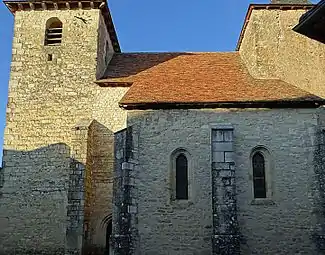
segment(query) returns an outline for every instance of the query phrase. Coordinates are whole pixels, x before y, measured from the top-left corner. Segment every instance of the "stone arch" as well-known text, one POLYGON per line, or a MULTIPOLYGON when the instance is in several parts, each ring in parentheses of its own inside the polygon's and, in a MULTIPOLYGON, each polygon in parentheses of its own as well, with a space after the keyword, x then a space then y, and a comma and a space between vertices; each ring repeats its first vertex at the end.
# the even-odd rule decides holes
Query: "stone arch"
POLYGON ((45 36, 44 44, 47 45, 58 45, 61 43, 62 39, 62 33, 63 25, 60 19, 56 17, 50 17, 52 18, 48 19, 46 23, 45 36))
POLYGON ((46 29, 51 28, 62 28, 62 24, 61 20, 57 17, 52 17, 48 19, 46 23, 46 29))
POLYGON ((188 186, 188 198, 185 200, 189 201, 192 200, 193 196, 193 180, 192 161, 192 157, 188 150, 185 148, 181 147, 176 149, 170 154, 169 163, 170 166, 169 175, 170 196, 170 201, 176 201, 176 162, 177 158, 181 155, 185 156, 187 160, 187 166, 188 186))
POLYGON ((250 172, 249 172, 251 183, 252 196, 254 200, 254 187, 253 166, 253 157, 258 154, 262 155, 264 159, 265 182, 266 193, 266 197, 262 199, 271 199, 273 194, 272 185, 273 187, 272 183, 273 161, 272 156, 269 150, 266 146, 261 145, 257 145, 259 146, 254 147, 251 151, 249 159, 250 161, 250 172))
POLYGON ((112 213, 107 213, 109 214, 105 214, 105 216, 101 217, 100 216, 95 224, 95 229, 93 239, 93 245, 94 245, 104 252, 105 255, 108 254, 109 247, 109 243, 106 242, 108 242, 110 237, 107 238, 107 234, 112 234, 112 213), (107 231, 109 230, 110 232, 107 231))

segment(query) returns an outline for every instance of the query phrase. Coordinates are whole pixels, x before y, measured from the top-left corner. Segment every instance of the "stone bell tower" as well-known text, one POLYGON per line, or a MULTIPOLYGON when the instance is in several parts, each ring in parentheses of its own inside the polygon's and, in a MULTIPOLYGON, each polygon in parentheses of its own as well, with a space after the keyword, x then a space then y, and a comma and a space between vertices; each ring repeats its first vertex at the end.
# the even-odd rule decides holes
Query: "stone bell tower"
MULTIPOLYGON (((34 0, 4 1, 15 19, 11 68, 4 143, 3 161, 4 181, 0 191, 0 254, 80 254, 84 243, 85 232, 90 236, 91 230, 85 228, 86 217, 90 217, 86 210, 90 184, 85 181, 86 176, 85 169, 89 169, 94 162, 89 159, 92 147, 87 144, 89 124, 93 119, 93 105, 98 101, 95 96, 103 94, 93 82, 103 74, 113 54, 120 51, 116 35, 106 1, 88 0, 83 1, 71 0, 52 1, 34 0)), ((96 152, 102 163, 107 161, 101 152, 96 152)), ((102 196, 109 196, 105 192, 102 196)))
POLYGON ((273 0, 268 4, 250 4, 238 44, 237 48, 251 75, 257 78, 277 78, 299 87, 318 96, 325 97, 325 74, 322 67, 325 62, 325 45, 293 31, 293 29, 299 22, 300 17, 309 10, 315 6, 306 0, 273 0))

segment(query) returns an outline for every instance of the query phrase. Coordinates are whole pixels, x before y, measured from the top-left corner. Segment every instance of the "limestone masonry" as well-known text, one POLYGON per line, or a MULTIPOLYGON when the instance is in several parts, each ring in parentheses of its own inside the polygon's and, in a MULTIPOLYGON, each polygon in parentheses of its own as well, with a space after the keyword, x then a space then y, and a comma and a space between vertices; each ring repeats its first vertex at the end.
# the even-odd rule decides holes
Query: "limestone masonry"
POLYGON ((253 4, 249 6, 236 51, 231 53, 122 53, 120 47, 107 3, 101 0, 72 0, 52 1, 10 0, 4 2, 15 18, 2 168, 0 168, 0 255, 131 254, 155 255, 160 254, 206 255, 325 254, 325 161, 325 87, 325 45, 293 31, 301 16, 315 6, 306 1, 274 1, 268 4, 253 4))

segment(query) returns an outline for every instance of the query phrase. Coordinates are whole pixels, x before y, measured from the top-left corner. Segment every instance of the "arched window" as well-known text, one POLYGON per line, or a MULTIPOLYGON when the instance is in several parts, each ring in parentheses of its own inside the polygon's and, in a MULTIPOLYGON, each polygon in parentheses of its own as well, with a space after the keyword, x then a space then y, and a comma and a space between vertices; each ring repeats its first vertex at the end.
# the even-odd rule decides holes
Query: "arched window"
POLYGON ((61 43, 62 39, 62 22, 57 18, 51 18, 47 21, 46 26, 45 36, 45 40, 44 44, 47 45, 58 45, 61 43))
POLYGON ((182 153, 178 155, 176 159, 176 199, 180 199, 178 200, 184 199, 188 199, 188 161, 186 156, 182 153))
POLYGON ((253 180, 254 198, 266 198, 266 189, 265 170, 265 159, 262 153, 260 152, 255 152, 252 158, 253 174, 253 180))

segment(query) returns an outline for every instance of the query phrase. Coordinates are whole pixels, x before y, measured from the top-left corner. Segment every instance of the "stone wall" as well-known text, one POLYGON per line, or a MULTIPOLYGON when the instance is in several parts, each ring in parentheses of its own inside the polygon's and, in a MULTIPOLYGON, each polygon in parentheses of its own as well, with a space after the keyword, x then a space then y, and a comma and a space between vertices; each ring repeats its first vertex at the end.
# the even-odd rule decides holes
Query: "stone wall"
POLYGON ((317 218, 322 217, 322 209, 317 201, 315 182, 314 158, 316 133, 318 122, 317 109, 281 109, 207 110, 175 110, 129 111, 129 123, 139 134, 139 164, 137 169, 138 211, 139 246, 141 254, 212 254, 212 229, 211 171, 211 128, 217 124, 232 124, 234 131, 234 155, 237 192, 237 205, 241 247, 241 254, 317 254, 317 248, 313 237, 320 227, 317 218), (193 175, 191 189, 192 199, 186 203, 174 203, 170 201, 169 178, 170 154, 178 148, 186 149, 191 156, 193 175), (250 159, 251 153, 256 146, 264 146, 270 153, 273 166, 271 170, 272 182, 271 197, 263 201, 256 201, 253 197, 252 179, 250 159))
POLYGON ((213 228, 212 246, 213 254, 232 255, 240 254, 240 245, 238 224, 237 215, 236 188, 235 173, 233 127, 234 126, 227 124, 212 127, 211 134, 211 142, 212 152, 211 156, 212 166, 212 183, 211 187, 212 191, 213 228))
POLYGON ((114 156, 114 135, 108 128, 95 121, 92 124, 92 155, 90 159, 91 169, 91 182, 92 189, 91 194, 90 223, 89 228, 90 230, 89 237, 92 243, 92 247, 97 250, 104 250, 106 245, 106 228, 110 217, 111 219, 112 209, 113 176, 114 156))
MULTIPOLYGON (((15 21, 9 93, 5 134, 3 164, 4 180, 0 202, 0 220, 4 227, 0 228, 0 253, 11 254, 19 254, 20 250, 25 254, 30 250, 34 254, 43 252, 57 254, 64 252, 66 241, 66 232, 68 213, 69 176, 71 169, 73 141, 71 131, 81 119, 98 120, 94 128, 92 152, 83 151, 83 167, 89 168, 94 160, 93 175, 96 180, 86 186, 91 189, 87 195, 94 194, 94 206, 93 219, 88 213, 91 234, 94 246, 105 247, 106 224, 104 220, 111 210, 112 188, 111 178, 113 167, 113 151, 112 130, 125 127, 125 113, 118 108, 118 102, 126 90, 125 88, 99 88, 94 82, 96 78, 105 68, 103 60, 104 45, 108 40, 100 10, 31 11, 16 12, 15 21), (44 46, 45 26, 47 20, 52 17, 58 17, 63 22, 63 38, 60 46, 44 46), (51 53, 52 60, 48 57, 51 53)), ((87 144, 87 136, 83 144, 87 144)))
POLYGON ((87 164, 88 148, 89 144, 88 140, 90 120, 84 119, 78 122, 72 130, 72 142, 70 166, 69 176, 68 197, 67 215, 68 219, 66 231, 66 241, 65 254, 81 254, 84 246, 84 225, 85 217, 84 219, 85 211, 85 189, 87 181, 85 180, 87 164))
POLYGON ((116 133, 115 134, 115 144, 114 148, 115 156, 114 179, 113 216, 113 226, 112 245, 115 255, 142 254, 139 250, 137 206, 137 200, 138 196, 136 183, 137 181, 137 168, 138 164, 136 159, 138 154, 137 147, 137 133, 133 131, 133 127, 129 126, 128 128, 116 133))
POLYGON ((319 112, 319 126, 317 130, 316 136, 316 140, 314 145, 316 152, 314 157, 315 171, 315 181, 314 183, 315 187, 315 191, 314 195, 315 197, 315 201, 318 205, 318 210, 316 214, 316 220, 318 228, 316 230, 314 234, 314 240, 316 244, 319 251, 323 254, 325 253, 325 227, 324 223, 325 199, 325 149, 325 112, 323 108, 319 112))
POLYGON ((295 32, 291 29, 298 23, 299 19, 305 12, 305 10, 292 10, 258 9, 252 11, 239 51, 251 75, 256 78, 278 78, 320 96, 325 97, 325 74, 323 68, 325 64, 325 45, 295 32))
POLYGON ((110 61, 114 53, 114 51, 105 23, 104 19, 102 15, 101 14, 99 18, 98 37, 98 54, 97 52, 98 57, 97 62, 98 60, 97 67, 97 72, 96 76, 98 79, 102 78, 102 77, 105 72, 106 68, 110 61))

